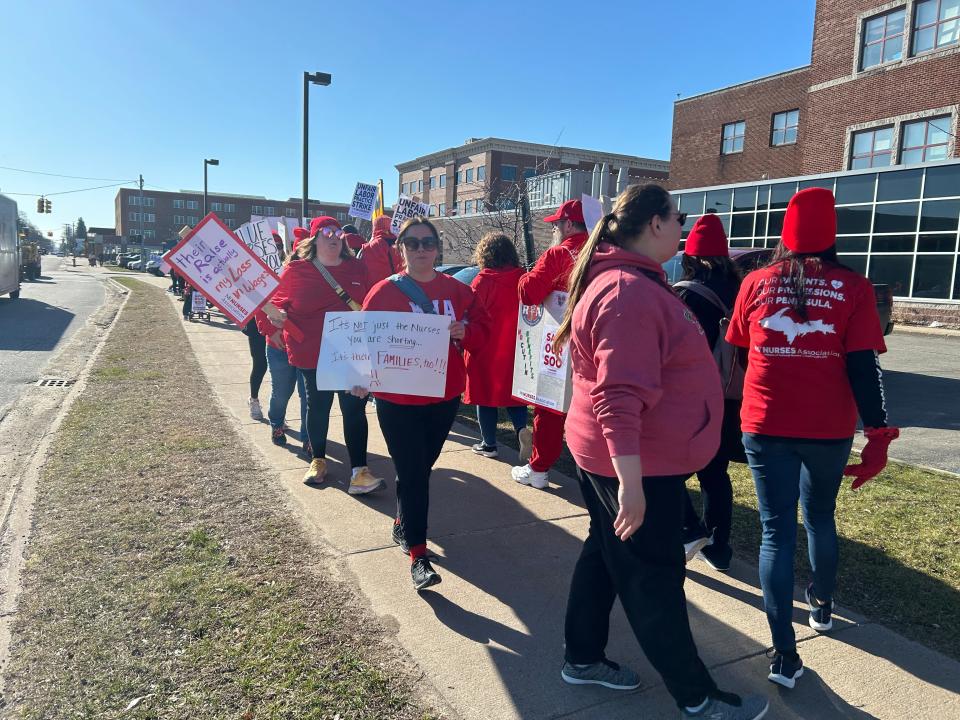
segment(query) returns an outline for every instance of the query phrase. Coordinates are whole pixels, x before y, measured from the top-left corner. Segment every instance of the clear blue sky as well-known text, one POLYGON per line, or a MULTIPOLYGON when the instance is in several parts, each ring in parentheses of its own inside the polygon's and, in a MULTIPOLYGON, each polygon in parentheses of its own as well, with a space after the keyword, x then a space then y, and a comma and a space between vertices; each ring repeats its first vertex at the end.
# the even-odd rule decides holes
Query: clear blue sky
MULTIPOLYGON (((202 188, 202 158, 217 157, 222 165, 210 169, 210 190, 288 198, 301 193, 302 71, 332 72, 332 86, 311 88, 311 197, 348 202, 355 181, 384 178, 389 202, 396 196, 396 163, 463 142, 466 138, 491 136, 612 151, 663 159, 669 158, 673 100, 809 63, 815 0, 774 4, 753 0, 723 3, 703 0, 602 2, 490 0, 482 3, 430 0, 421 3, 318 1, 239 2, 94 0, 8 1, 0 13, 4 29, 0 52, 4 94, 0 116, 0 166, 121 181, 143 175, 148 187, 170 190, 202 188)), ((11 195, 42 230, 55 230, 82 215, 89 226, 113 226, 115 188, 52 197, 53 215, 37 215, 35 198, 11 195)), ((49 177, 0 169, 0 193, 52 193, 110 183, 49 177)))

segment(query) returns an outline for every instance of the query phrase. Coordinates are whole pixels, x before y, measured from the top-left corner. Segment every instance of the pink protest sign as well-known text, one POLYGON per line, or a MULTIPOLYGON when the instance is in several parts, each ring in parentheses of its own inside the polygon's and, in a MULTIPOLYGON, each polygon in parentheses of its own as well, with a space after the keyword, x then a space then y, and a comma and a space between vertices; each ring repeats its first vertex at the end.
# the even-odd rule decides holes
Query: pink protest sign
POLYGON ((187 278, 190 284, 238 325, 244 326, 258 309, 263 307, 276 290, 279 280, 269 267, 211 212, 177 245, 164 256, 164 260, 187 278))

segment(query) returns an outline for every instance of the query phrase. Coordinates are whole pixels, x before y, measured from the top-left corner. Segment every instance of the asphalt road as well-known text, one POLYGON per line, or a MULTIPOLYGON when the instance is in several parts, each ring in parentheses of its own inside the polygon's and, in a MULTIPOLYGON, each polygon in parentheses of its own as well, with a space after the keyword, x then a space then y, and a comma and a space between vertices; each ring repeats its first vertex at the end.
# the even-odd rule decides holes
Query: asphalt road
POLYGON ((72 268, 69 259, 45 255, 42 260, 42 276, 40 281, 23 283, 20 299, 0 298, 0 418, 27 387, 38 380, 44 368, 65 340, 86 323, 88 317, 103 304, 105 297, 102 283, 94 276, 72 268))
POLYGON ((960 336, 922 334, 897 330, 886 339, 889 352, 881 356, 890 423, 901 428, 901 437, 891 445, 890 456, 905 462, 932 467, 960 474, 960 336))

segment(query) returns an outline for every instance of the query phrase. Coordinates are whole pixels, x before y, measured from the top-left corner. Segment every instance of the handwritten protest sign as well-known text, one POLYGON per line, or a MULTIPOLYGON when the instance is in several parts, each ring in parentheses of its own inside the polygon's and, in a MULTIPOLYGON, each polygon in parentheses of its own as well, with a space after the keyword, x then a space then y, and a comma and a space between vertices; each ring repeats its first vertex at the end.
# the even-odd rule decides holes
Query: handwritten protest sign
POLYGON ((197 314, 202 314, 207 312, 207 300, 199 291, 193 291, 191 301, 191 312, 197 314))
POLYGON ((449 332, 450 318, 443 315, 381 311, 326 312, 316 378, 318 390, 343 390, 358 386, 367 388, 372 392, 398 393, 428 397, 444 397, 450 337, 449 332))
POLYGON ((367 220, 371 220, 374 208, 377 198, 377 186, 358 182, 355 189, 349 212, 351 217, 367 220))
POLYGON ((553 351, 553 341, 563 316, 568 293, 552 292, 543 305, 520 306, 515 354, 512 396, 522 402, 561 412, 567 412, 571 398, 572 384, 568 348, 564 346, 558 354, 553 351))
POLYGON ((279 279, 260 258, 211 212, 178 244, 163 257, 167 261, 213 304, 223 310, 232 321, 242 326, 266 303, 278 286, 279 279))
POLYGON ((417 215, 428 216, 429 212, 429 205, 412 199, 402 194, 394 207, 391 226, 391 232, 398 235, 400 228, 406 220, 417 215))
POLYGON ((235 233, 272 271, 278 274, 282 268, 282 257, 272 236, 269 218, 264 218, 258 221, 246 223, 238 228, 235 233))
POLYGON ((584 221, 588 233, 592 233, 593 229, 603 216, 603 208, 600 200, 588 194, 582 194, 581 198, 584 221))

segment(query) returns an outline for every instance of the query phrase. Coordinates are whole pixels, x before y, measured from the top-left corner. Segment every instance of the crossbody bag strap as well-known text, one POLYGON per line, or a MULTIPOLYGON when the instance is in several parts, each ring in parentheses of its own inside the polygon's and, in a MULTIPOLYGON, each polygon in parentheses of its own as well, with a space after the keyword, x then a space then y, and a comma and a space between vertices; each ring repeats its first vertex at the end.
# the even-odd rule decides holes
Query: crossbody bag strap
POLYGON ((672 286, 675 288, 687 289, 702 297, 719 309, 726 318, 730 315, 731 311, 715 292, 703 284, 693 281, 679 281, 672 286))
POLYGON ((436 314, 432 303, 420 286, 406 274, 398 273, 393 275, 389 278, 407 297, 422 309, 425 314, 436 314))
POLYGON ((353 300, 345 290, 341 286, 325 266, 315 257, 312 261, 314 266, 320 273, 338 296, 351 310, 358 311, 362 309, 360 304, 353 300))

